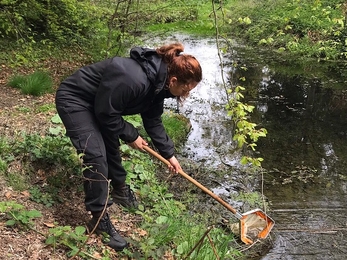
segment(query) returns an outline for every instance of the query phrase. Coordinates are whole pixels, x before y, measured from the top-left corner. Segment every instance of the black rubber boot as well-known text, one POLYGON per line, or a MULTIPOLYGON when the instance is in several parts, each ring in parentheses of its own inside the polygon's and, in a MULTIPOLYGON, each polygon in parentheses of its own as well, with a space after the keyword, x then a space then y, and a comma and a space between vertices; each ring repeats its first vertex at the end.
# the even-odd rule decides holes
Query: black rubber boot
MULTIPOLYGON (((102 241, 110 247, 117 251, 121 251, 128 246, 128 244, 126 240, 118 234, 109 217, 108 213, 106 213, 100 220, 100 221, 97 227, 94 232, 99 235, 100 235, 104 236, 103 237, 102 241)), ((94 228, 98 220, 98 218, 97 217, 93 217, 89 222, 87 225, 90 233, 94 228)))
POLYGON ((111 193, 111 197, 113 200, 113 202, 118 204, 130 210, 133 210, 138 209, 138 203, 135 196, 133 191, 131 190, 129 185, 124 184, 124 185, 117 187, 113 187, 113 189, 111 193))

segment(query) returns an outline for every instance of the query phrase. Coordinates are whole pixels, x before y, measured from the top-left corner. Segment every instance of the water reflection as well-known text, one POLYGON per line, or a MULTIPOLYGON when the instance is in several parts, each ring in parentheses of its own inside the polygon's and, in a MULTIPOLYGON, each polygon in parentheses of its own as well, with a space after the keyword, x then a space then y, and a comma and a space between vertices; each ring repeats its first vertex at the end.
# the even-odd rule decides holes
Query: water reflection
POLYGON ((347 73, 341 73, 341 66, 334 70, 332 66, 318 68, 315 63, 315 77, 304 70, 293 73, 287 63, 285 68, 278 63, 264 59, 256 62, 254 56, 250 56, 249 63, 246 53, 242 57, 238 57, 248 69, 236 69, 237 77, 233 76, 234 84, 242 84, 247 88, 246 98, 248 102, 256 102, 257 110, 252 119, 256 121, 267 129, 270 134, 258 142, 258 150, 265 160, 263 165, 268 171, 265 178, 265 193, 272 202, 272 206, 277 224, 274 240, 274 246, 263 259, 344 259, 347 251, 345 243, 337 239, 347 235, 347 224, 345 217, 347 213, 346 202, 347 198, 346 187, 347 183, 346 162, 347 149, 346 142, 347 110, 346 81, 347 73), (246 77, 246 82, 237 82, 238 77, 246 77), (336 72, 333 76, 330 71, 336 72), (332 247, 340 249, 335 251, 332 247))

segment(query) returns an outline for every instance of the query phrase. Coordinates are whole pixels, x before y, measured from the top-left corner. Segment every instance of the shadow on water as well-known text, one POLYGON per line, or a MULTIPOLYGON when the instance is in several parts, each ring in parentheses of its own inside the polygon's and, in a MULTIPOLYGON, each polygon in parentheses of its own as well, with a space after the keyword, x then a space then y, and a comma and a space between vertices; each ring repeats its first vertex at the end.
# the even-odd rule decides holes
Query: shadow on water
MULTIPOLYGON (((251 120, 268 129, 268 136, 259 140, 257 149, 260 156, 264 158, 263 166, 266 171, 263 182, 256 188, 260 190, 263 184, 264 193, 271 203, 271 217, 277 222, 271 236, 272 248, 258 259, 346 259, 347 247, 345 240, 347 233, 347 171, 347 101, 347 64, 307 62, 277 60, 264 53, 255 53, 252 49, 236 46, 228 58, 230 63, 228 68, 231 82, 246 87, 245 100, 257 106, 251 120), (237 82, 240 77, 245 77, 246 81, 237 82), (230 64, 239 64, 235 69, 230 64), (247 70, 239 69, 246 66, 247 70)), ((181 41, 185 46, 185 52, 195 55, 202 65, 204 79, 180 109, 181 113, 185 115, 191 120, 192 130, 183 149, 184 156, 197 162, 216 168, 226 164, 233 168, 232 178, 212 189, 218 194, 231 192, 224 186, 232 185, 230 181, 242 181, 242 176, 234 170, 239 168, 240 153, 234 151, 229 122, 224 110, 225 92, 221 85, 221 78, 218 55, 214 40, 196 39, 179 35, 165 41, 181 41)), ((167 106, 176 106, 168 101, 167 106)))

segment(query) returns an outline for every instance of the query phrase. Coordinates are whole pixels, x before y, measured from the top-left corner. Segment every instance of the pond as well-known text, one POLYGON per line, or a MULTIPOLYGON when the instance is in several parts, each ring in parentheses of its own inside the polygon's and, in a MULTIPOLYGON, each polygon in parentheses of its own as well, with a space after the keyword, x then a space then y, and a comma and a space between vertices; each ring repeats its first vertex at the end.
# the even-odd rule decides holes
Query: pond
MULTIPOLYGON (((263 166, 265 170, 264 178, 255 184, 255 189, 262 190, 270 203, 271 215, 276 224, 269 238, 272 246, 257 259, 346 259, 347 247, 344 239, 347 235, 347 159, 347 65, 330 62, 289 62, 277 59, 275 55, 235 44, 233 52, 227 55, 227 63, 225 72, 232 76, 231 81, 246 87, 245 100, 257 107, 251 119, 269 131, 267 137, 260 140, 257 147, 258 155, 264 158, 263 166), (234 63, 240 65, 235 68, 230 65, 234 63), (246 81, 237 81, 243 76, 246 81)), ((216 45, 214 39, 196 39, 179 34, 165 41, 181 41, 185 46, 185 52, 194 55, 200 61, 204 76, 203 80, 179 110, 192 121, 192 129, 184 146, 182 155, 192 160, 218 169, 221 165, 227 165, 236 169, 242 167, 239 163, 241 154, 235 151, 231 133, 231 125, 224 110, 225 92, 221 84, 221 75, 216 45)), ((221 180, 222 185, 215 184, 211 189, 218 194, 228 193, 232 184, 221 180)), ((236 172, 232 180, 239 180, 243 178, 236 172)), ((168 102, 167 107, 176 105, 168 102)), ((237 206, 237 202, 232 203, 237 206)))

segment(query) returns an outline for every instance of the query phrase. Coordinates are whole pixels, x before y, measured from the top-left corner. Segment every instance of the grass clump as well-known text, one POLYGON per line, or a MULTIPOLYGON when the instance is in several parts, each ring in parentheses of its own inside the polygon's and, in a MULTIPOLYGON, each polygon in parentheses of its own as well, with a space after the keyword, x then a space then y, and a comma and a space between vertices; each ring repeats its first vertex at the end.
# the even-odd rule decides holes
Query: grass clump
POLYGON ((185 140, 191 128, 191 125, 189 119, 188 119, 182 115, 170 112, 168 113, 164 113, 162 117, 166 131, 168 135, 174 142, 176 144, 179 146, 179 144, 184 143, 185 140))
POLYGON ((35 96, 40 96, 46 93, 49 93, 53 91, 53 81, 49 74, 47 72, 41 71, 37 71, 27 76, 18 75, 13 77, 8 83, 9 86, 20 89, 23 94, 27 94, 35 96))
MULTIPOLYGON (((162 116, 162 121, 168 135, 170 137, 177 147, 184 143, 189 132, 191 127, 191 125, 188 119, 182 115, 174 113, 170 111, 165 111, 162 116)), ((134 125, 138 130, 140 135, 145 139, 150 141, 150 138, 146 132, 142 123, 141 115, 137 114, 138 115, 125 116, 124 119, 128 122, 134 125)))

